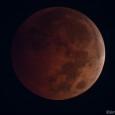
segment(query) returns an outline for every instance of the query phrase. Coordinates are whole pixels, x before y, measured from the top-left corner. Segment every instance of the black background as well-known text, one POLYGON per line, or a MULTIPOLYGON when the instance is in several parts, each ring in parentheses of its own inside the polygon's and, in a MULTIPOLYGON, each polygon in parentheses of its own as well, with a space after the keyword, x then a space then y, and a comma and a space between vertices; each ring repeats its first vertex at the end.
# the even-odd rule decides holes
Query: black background
POLYGON ((17 115, 18 114, 22 115, 23 114, 27 115, 28 114, 32 115, 37 114, 37 115, 44 114, 52 115, 55 114, 72 114, 79 115, 87 113, 85 114, 106 114, 106 110, 111 110, 115 111, 115 55, 115 19, 115 5, 114 0, 102 0, 75 0, 69 0, 53 0, 47 1, 49 0, 44 0, 40 1, 40 0, 23 1, 17 0, 13 1, 9 0, 5 1, 5 0, 4 1, 0 3, 0 26, 1 30, 0 33, 1 53, 0 53, 2 58, 0 63, 1 67, 1 80, 0 105, 1 103, 0 111, 1 115, 8 114, 13 114, 17 115), (50 7, 51 6, 60 6, 72 8, 82 12, 83 13, 89 17, 97 26, 102 34, 104 40, 106 51, 106 57, 104 67, 102 72, 99 78, 95 84, 88 91, 81 95, 75 98, 61 101, 56 101, 44 99, 33 94, 26 89, 18 80, 14 72, 12 67, 11 56, 11 44, 16 31, 22 22, 29 16, 33 13, 40 10, 44 8, 50 7))

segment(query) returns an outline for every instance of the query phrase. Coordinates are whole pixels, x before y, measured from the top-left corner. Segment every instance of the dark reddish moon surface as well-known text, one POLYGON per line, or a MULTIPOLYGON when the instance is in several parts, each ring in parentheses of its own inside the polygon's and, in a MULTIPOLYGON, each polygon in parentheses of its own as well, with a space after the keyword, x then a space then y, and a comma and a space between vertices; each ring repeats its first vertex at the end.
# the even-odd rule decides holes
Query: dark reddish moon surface
POLYGON ((47 99, 58 100, 63 100, 75 97, 81 94, 89 89, 96 81, 99 77, 103 68, 104 63, 105 59, 105 48, 102 36, 95 24, 85 15, 75 10, 69 8, 59 7, 51 7, 37 12, 32 15, 25 20, 22 24, 17 31, 12 44, 11 55, 13 67, 17 77, 26 88, 35 94, 39 96, 43 97, 47 99))

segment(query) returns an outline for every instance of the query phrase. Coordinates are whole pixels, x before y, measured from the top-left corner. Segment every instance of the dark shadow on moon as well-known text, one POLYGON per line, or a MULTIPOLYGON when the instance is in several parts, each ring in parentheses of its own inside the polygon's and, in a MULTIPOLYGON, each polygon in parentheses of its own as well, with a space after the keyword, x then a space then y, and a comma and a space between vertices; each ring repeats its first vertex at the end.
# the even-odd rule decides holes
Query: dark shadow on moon
POLYGON ((69 62, 65 64, 62 68, 61 72, 59 73, 66 75, 66 79, 69 80, 75 79, 76 77, 76 75, 77 71, 75 65, 71 62, 69 62))
POLYGON ((64 82, 60 83, 57 87, 58 89, 63 91, 64 92, 70 92, 70 89, 72 85, 70 82, 64 82))
POLYGON ((89 61, 88 52, 87 51, 79 50, 81 51, 76 51, 74 60, 76 69, 78 69, 82 67, 88 63, 89 63, 90 59, 89 61))
POLYGON ((86 87, 87 84, 86 81, 83 80, 81 81, 78 83, 77 82, 76 88, 79 89, 84 89, 82 88, 86 87))

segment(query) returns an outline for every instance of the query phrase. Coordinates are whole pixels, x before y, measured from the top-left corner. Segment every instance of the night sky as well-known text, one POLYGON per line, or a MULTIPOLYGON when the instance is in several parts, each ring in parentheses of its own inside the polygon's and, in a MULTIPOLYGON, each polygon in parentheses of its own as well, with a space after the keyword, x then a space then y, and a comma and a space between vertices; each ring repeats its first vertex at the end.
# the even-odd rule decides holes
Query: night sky
POLYGON ((17 0, 13 1, 9 0, 5 1, 5 0, 4 1, 0 3, 1 12, 0 15, 0 24, 1 32, 0 30, 1 50, 1 72, 1 80, 0 105, 1 105, 0 110, 0 114, 2 115, 13 114, 17 115, 17 114, 21 115, 23 114, 28 115, 26 114, 35 115, 46 114, 51 115, 58 114, 69 114, 67 115, 76 114, 74 115, 90 114, 94 115, 95 114, 106 114, 106 111, 109 110, 115 111, 115 5, 114 0, 75 0, 78 1, 72 0, 39 0, 23 1, 17 0), (61 101, 57 101, 44 99, 35 95, 26 89, 20 82, 17 78, 15 74, 12 66, 11 57, 11 47, 13 38, 15 34, 15 33, 22 22, 29 16, 35 12, 40 10, 52 6, 60 6, 72 8, 79 11, 83 13, 91 19, 96 25, 99 29, 103 37, 105 45, 106 55, 104 67, 102 72, 99 78, 95 84, 86 92, 79 96, 75 98, 70 99, 61 101))

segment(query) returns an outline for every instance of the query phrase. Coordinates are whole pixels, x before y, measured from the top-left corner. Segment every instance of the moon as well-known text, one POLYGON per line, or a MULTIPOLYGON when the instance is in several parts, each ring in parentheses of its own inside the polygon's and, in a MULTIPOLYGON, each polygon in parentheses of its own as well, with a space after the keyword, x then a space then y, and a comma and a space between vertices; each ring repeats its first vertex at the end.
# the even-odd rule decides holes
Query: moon
POLYGON ((37 95, 46 99, 57 100, 64 100, 76 97, 81 94, 85 92, 96 82, 100 75, 102 71, 104 65, 105 57, 105 48, 103 39, 101 34, 99 30, 93 22, 86 16, 82 13, 73 9, 64 7, 50 7, 34 13, 25 20, 21 25, 17 31, 13 40, 12 44, 11 53, 12 65, 15 73, 20 82, 31 92, 37 95))

